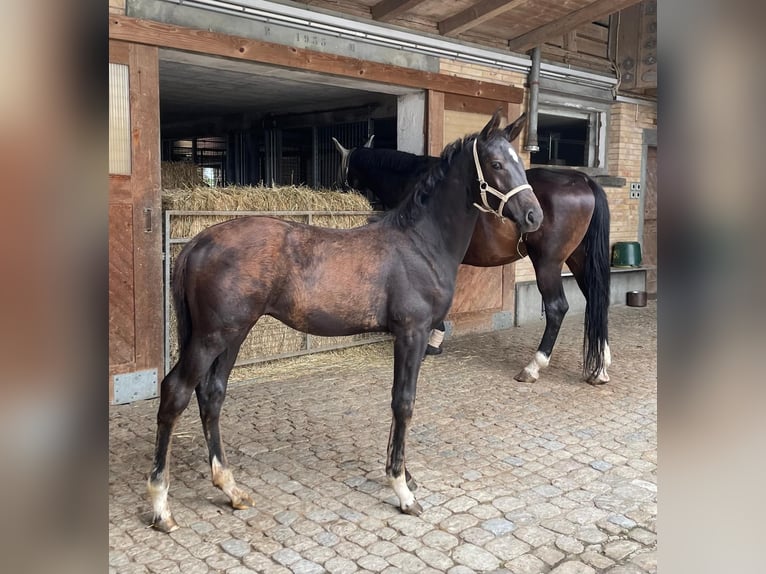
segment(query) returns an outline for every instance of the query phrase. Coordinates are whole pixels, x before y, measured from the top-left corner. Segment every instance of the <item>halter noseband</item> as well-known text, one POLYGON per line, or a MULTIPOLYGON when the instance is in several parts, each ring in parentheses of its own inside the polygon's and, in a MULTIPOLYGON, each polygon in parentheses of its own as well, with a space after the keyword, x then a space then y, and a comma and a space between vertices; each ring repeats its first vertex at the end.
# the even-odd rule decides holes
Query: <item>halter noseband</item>
POLYGON ((487 183, 483 176, 482 170, 480 166, 477 150, 477 139, 474 139, 473 146, 473 155, 478 178, 481 197, 483 205, 474 202, 473 205, 482 212, 495 214, 498 217, 503 217, 502 212, 505 205, 512 196, 521 191, 527 189, 532 190, 532 186, 527 183, 517 186, 504 194, 487 183), (487 200, 487 192, 500 199, 500 204, 496 210, 490 207, 487 200))

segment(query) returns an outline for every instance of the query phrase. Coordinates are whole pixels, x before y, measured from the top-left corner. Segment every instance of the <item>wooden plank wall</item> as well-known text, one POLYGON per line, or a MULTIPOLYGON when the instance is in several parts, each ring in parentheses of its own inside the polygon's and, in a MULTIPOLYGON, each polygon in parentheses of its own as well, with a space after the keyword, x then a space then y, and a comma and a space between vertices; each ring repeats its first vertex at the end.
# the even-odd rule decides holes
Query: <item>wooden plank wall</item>
MULTIPOLYGON (((512 312, 515 304, 515 273, 512 265, 488 268, 482 268, 460 265, 455 293, 448 319, 452 321, 455 332, 487 331, 493 327, 493 316, 500 311, 512 312)), ((428 95, 428 154, 438 156, 444 146, 468 134, 479 131, 498 107, 502 108, 506 118, 516 119, 522 110, 519 104, 431 91, 428 95)))

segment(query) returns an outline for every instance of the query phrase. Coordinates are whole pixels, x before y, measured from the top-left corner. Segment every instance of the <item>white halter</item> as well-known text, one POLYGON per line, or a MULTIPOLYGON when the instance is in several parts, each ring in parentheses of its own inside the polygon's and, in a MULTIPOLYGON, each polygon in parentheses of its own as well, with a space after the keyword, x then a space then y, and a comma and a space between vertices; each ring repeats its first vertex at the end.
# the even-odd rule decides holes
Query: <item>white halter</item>
POLYGON ((482 212, 493 213, 499 217, 503 217, 502 212, 505 205, 512 196, 521 191, 527 189, 532 190, 532 186, 527 183, 517 186, 504 194, 487 183, 483 176, 478 157, 477 148, 477 140, 475 139, 473 143, 473 154, 478 178, 481 197, 483 205, 476 203, 472 204, 482 212), (487 191, 501 200, 497 210, 492 209, 489 205, 487 199, 487 191))

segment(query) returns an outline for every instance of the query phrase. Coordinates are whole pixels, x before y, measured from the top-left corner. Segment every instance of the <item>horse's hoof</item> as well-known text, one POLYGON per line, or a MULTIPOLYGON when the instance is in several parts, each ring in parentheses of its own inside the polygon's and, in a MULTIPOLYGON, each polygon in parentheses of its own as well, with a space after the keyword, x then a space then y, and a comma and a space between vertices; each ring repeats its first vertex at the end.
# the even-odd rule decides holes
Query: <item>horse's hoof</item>
POLYGON ((596 378, 592 378, 585 381, 592 386, 600 386, 605 384, 610 381, 607 377, 607 379, 596 378))
POLYGON ((442 347, 435 347, 429 344, 426 349, 425 354, 425 356, 432 355, 440 355, 443 351, 442 347))
POLYGON ((403 513, 408 515, 419 516, 423 512, 423 508, 421 506, 417 501, 413 501, 409 507, 401 509, 403 513))
POLYGON ((179 527, 175 520, 171 516, 166 519, 157 519, 151 524, 152 528, 161 532, 168 533, 172 532, 178 529, 179 527))
POLYGON ((534 376, 525 369, 517 374, 514 378, 517 382, 531 383, 536 382, 538 377, 534 376))
POLYGON ((609 375, 604 372, 594 376, 590 377, 585 381, 589 384, 593 386, 597 386, 602 385, 610 381, 609 375))

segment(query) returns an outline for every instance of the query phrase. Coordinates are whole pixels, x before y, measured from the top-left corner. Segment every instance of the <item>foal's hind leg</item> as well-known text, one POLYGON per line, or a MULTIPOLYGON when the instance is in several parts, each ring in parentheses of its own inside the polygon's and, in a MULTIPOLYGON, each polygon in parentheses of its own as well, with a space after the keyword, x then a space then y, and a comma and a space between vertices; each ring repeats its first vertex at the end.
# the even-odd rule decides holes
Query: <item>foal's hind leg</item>
POLYGON ((538 379, 540 369, 548 366, 551 354, 554 346, 563 320, 569 308, 565 295, 561 277, 562 263, 549 265, 541 265, 535 264, 535 268, 538 288, 541 294, 545 309, 546 323, 544 333, 535 356, 527 366, 514 377, 518 382, 534 382, 538 379))
POLYGON ((147 486, 153 509, 152 527, 164 532, 171 532, 178 527, 172 516, 168 503, 169 477, 169 457, 173 430, 178 418, 188 405, 193 390, 206 375, 214 355, 197 345, 190 343, 186 351, 161 383, 160 404, 157 416, 157 433, 153 467, 148 480, 147 486))
POLYGON ((213 484, 220 489, 229 497, 232 507, 236 509, 243 509, 254 505, 252 498, 237 486, 232 473, 228 466, 220 432, 220 413, 225 397, 228 379, 235 362, 240 346, 246 335, 246 331, 221 354, 216 359, 212 365, 209 378, 196 387, 196 391, 202 424, 209 452, 209 462, 211 466, 213 484))

